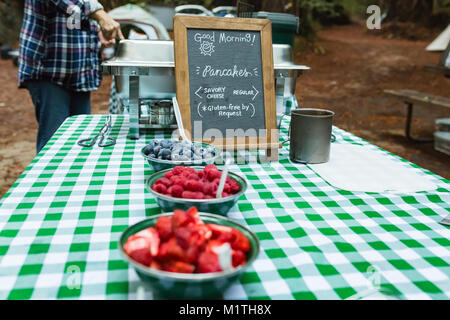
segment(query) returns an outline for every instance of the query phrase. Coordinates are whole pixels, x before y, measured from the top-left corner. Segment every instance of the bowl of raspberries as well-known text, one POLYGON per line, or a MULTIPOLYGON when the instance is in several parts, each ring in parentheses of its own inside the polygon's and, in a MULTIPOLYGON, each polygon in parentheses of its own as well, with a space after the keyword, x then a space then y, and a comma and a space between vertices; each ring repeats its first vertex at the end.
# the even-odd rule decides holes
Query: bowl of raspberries
POLYGON ((225 217, 206 213, 199 213, 195 207, 191 207, 187 211, 179 210, 169 213, 157 215, 135 224, 124 231, 119 240, 119 248, 125 260, 132 266, 143 281, 149 284, 156 298, 167 299, 208 299, 220 297, 230 284, 237 280, 242 273, 256 258, 259 252, 259 241, 255 234, 243 226, 225 217))
POLYGON ((229 210, 233 207, 246 190, 247 186, 246 180, 236 174, 229 172, 224 187, 221 198, 216 198, 222 172, 215 165, 211 164, 204 167, 192 167, 178 166, 155 173, 146 182, 147 190, 155 196, 159 205, 164 212, 171 212, 177 209, 186 210, 193 206, 197 207, 199 211, 223 215, 227 214, 229 210))
POLYGON ((213 164, 220 155, 219 150, 213 146, 205 143, 194 142, 190 143, 183 141, 164 139, 162 140, 153 140, 140 151, 142 155, 153 169, 156 172, 182 165, 187 166, 195 165, 200 166, 211 164, 213 164))

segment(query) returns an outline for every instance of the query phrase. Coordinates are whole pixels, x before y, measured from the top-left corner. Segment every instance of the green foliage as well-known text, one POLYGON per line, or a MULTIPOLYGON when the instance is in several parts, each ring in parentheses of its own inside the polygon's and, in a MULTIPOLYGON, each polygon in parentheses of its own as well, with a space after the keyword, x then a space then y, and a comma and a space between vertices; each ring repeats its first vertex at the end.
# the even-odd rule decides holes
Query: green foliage
POLYGON ((12 1, 0 0, 0 44, 4 44, 15 45, 19 38, 19 33, 22 21, 23 9, 23 1, 15 0, 17 1, 12 1))

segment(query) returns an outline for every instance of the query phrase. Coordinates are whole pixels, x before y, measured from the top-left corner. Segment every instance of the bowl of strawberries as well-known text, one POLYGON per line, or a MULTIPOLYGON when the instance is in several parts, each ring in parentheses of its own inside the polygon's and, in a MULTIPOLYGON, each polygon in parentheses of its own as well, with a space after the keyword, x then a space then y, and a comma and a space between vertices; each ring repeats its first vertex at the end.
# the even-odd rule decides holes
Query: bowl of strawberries
POLYGON ((206 213, 201 213, 193 206, 186 211, 176 210, 172 213, 160 214, 142 221, 126 229, 121 236, 119 242, 119 248, 124 258, 135 270, 140 278, 151 287, 154 296, 158 299, 213 299, 220 298, 228 287, 239 278, 258 256, 259 250, 259 241, 255 234, 245 227, 225 217, 206 213))
POLYGON ((171 169, 164 170, 154 174, 146 182, 147 190, 155 196, 159 205, 164 212, 172 212, 176 209, 186 210, 193 206, 197 207, 199 211, 217 214, 225 216, 247 189, 247 184, 245 179, 234 173, 229 172, 220 198, 216 198, 222 172, 215 165, 211 164, 204 167, 192 167, 178 166, 171 169))

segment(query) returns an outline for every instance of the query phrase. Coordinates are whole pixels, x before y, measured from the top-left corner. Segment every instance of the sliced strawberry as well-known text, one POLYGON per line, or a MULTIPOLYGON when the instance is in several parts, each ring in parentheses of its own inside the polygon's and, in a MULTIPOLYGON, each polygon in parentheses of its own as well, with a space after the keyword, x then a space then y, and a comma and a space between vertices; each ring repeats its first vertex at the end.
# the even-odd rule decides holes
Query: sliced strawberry
POLYGON ((217 238, 218 237, 224 233, 232 233, 233 229, 233 228, 226 226, 214 224, 207 224, 208 228, 212 231, 213 235, 213 238, 217 238))
POLYGON ((152 260, 152 256, 149 248, 149 244, 147 239, 141 237, 135 238, 126 242, 124 246, 124 250, 129 257, 137 262, 146 266, 149 266, 152 260))
POLYGON ((232 250, 232 266, 236 268, 237 267, 241 265, 245 265, 246 261, 245 253, 240 250, 232 250))
POLYGON ((165 261, 167 261, 171 259, 175 259, 179 260, 184 257, 185 257, 185 252, 184 254, 183 250, 178 244, 175 238, 173 237, 166 242, 161 245, 159 252, 159 256, 160 260, 165 261))
POLYGON ((179 261, 170 261, 164 264, 164 270, 169 272, 186 273, 193 273, 195 269, 195 266, 191 264, 185 262, 179 261))
POLYGON ((240 250, 244 252, 248 252, 250 249, 250 244, 248 239, 243 233, 236 229, 233 229, 233 233, 234 233, 236 237, 234 242, 231 243, 231 247, 236 250, 240 250))
MULTIPOLYGON (((174 230, 179 227, 186 226, 191 223, 195 223, 196 222, 194 217, 186 212, 181 210, 175 210, 173 215, 172 218, 172 231, 176 231, 174 230)), ((186 191, 182 193, 184 194, 188 191, 186 191)))
POLYGON ((205 252, 201 253, 198 259, 198 263, 197 270, 200 273, 222 272, 222 269, 220 266, 218 255, 216 253, 208 251, 203 251, 205 252))
POLYGON ((154 257, 158 255, 158 252, 160 243, 160 239, 158 231, 154 228, 150 227, 140 231, 140 232, 136 233, 135 235, 146 239, 149 245, 148 245, 151 255, 154 257))
POLYGON ((194 245, 191 240, 195 235, 194 236, 195 231, 187 227, 180 227, 176 229, 175 228, 174 235, 180 247, 186 250, 187 249, 192 245, 194 245))
POLYGON ((210 240, 207 244, 205 249, 204 251, 212 252, 216 252, 216 250, 224 244, 224 242, 217 240, 210 240))
POLYGON ((155 226, 159 234, 162 241, 165 241, 169 239, 172 235, 172 224, 171 217, 167 216, 163 216, 165 217, 160 217, 157 221, 155 226))
POLYGON ((204 224, 199 215, 198 210, 195 206, 191 207, 185 212, 188 214, 195 220, 196 224, 204 224))
POLYGON ((154 260, 152 260, 150 264, 150 268, 153 268, 158 270, 162 270, 162 267, 160 263, 154 260))

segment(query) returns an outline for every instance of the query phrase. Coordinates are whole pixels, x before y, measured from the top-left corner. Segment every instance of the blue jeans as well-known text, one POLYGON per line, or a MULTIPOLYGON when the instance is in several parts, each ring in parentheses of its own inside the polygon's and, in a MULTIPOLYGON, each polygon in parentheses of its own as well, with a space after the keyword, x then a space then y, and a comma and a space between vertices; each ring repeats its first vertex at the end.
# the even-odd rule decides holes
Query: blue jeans
POLYGON ((39 125, 36 146, 37 154, 41 150, 67 117, 82 114, 90 114, 91 107, 90 104, 90 92, 79 92, 71 91, 48 81, 40 80, 27 81, 26 86, 30 94, 33 103, 35 107, 35 114, 39 125))

